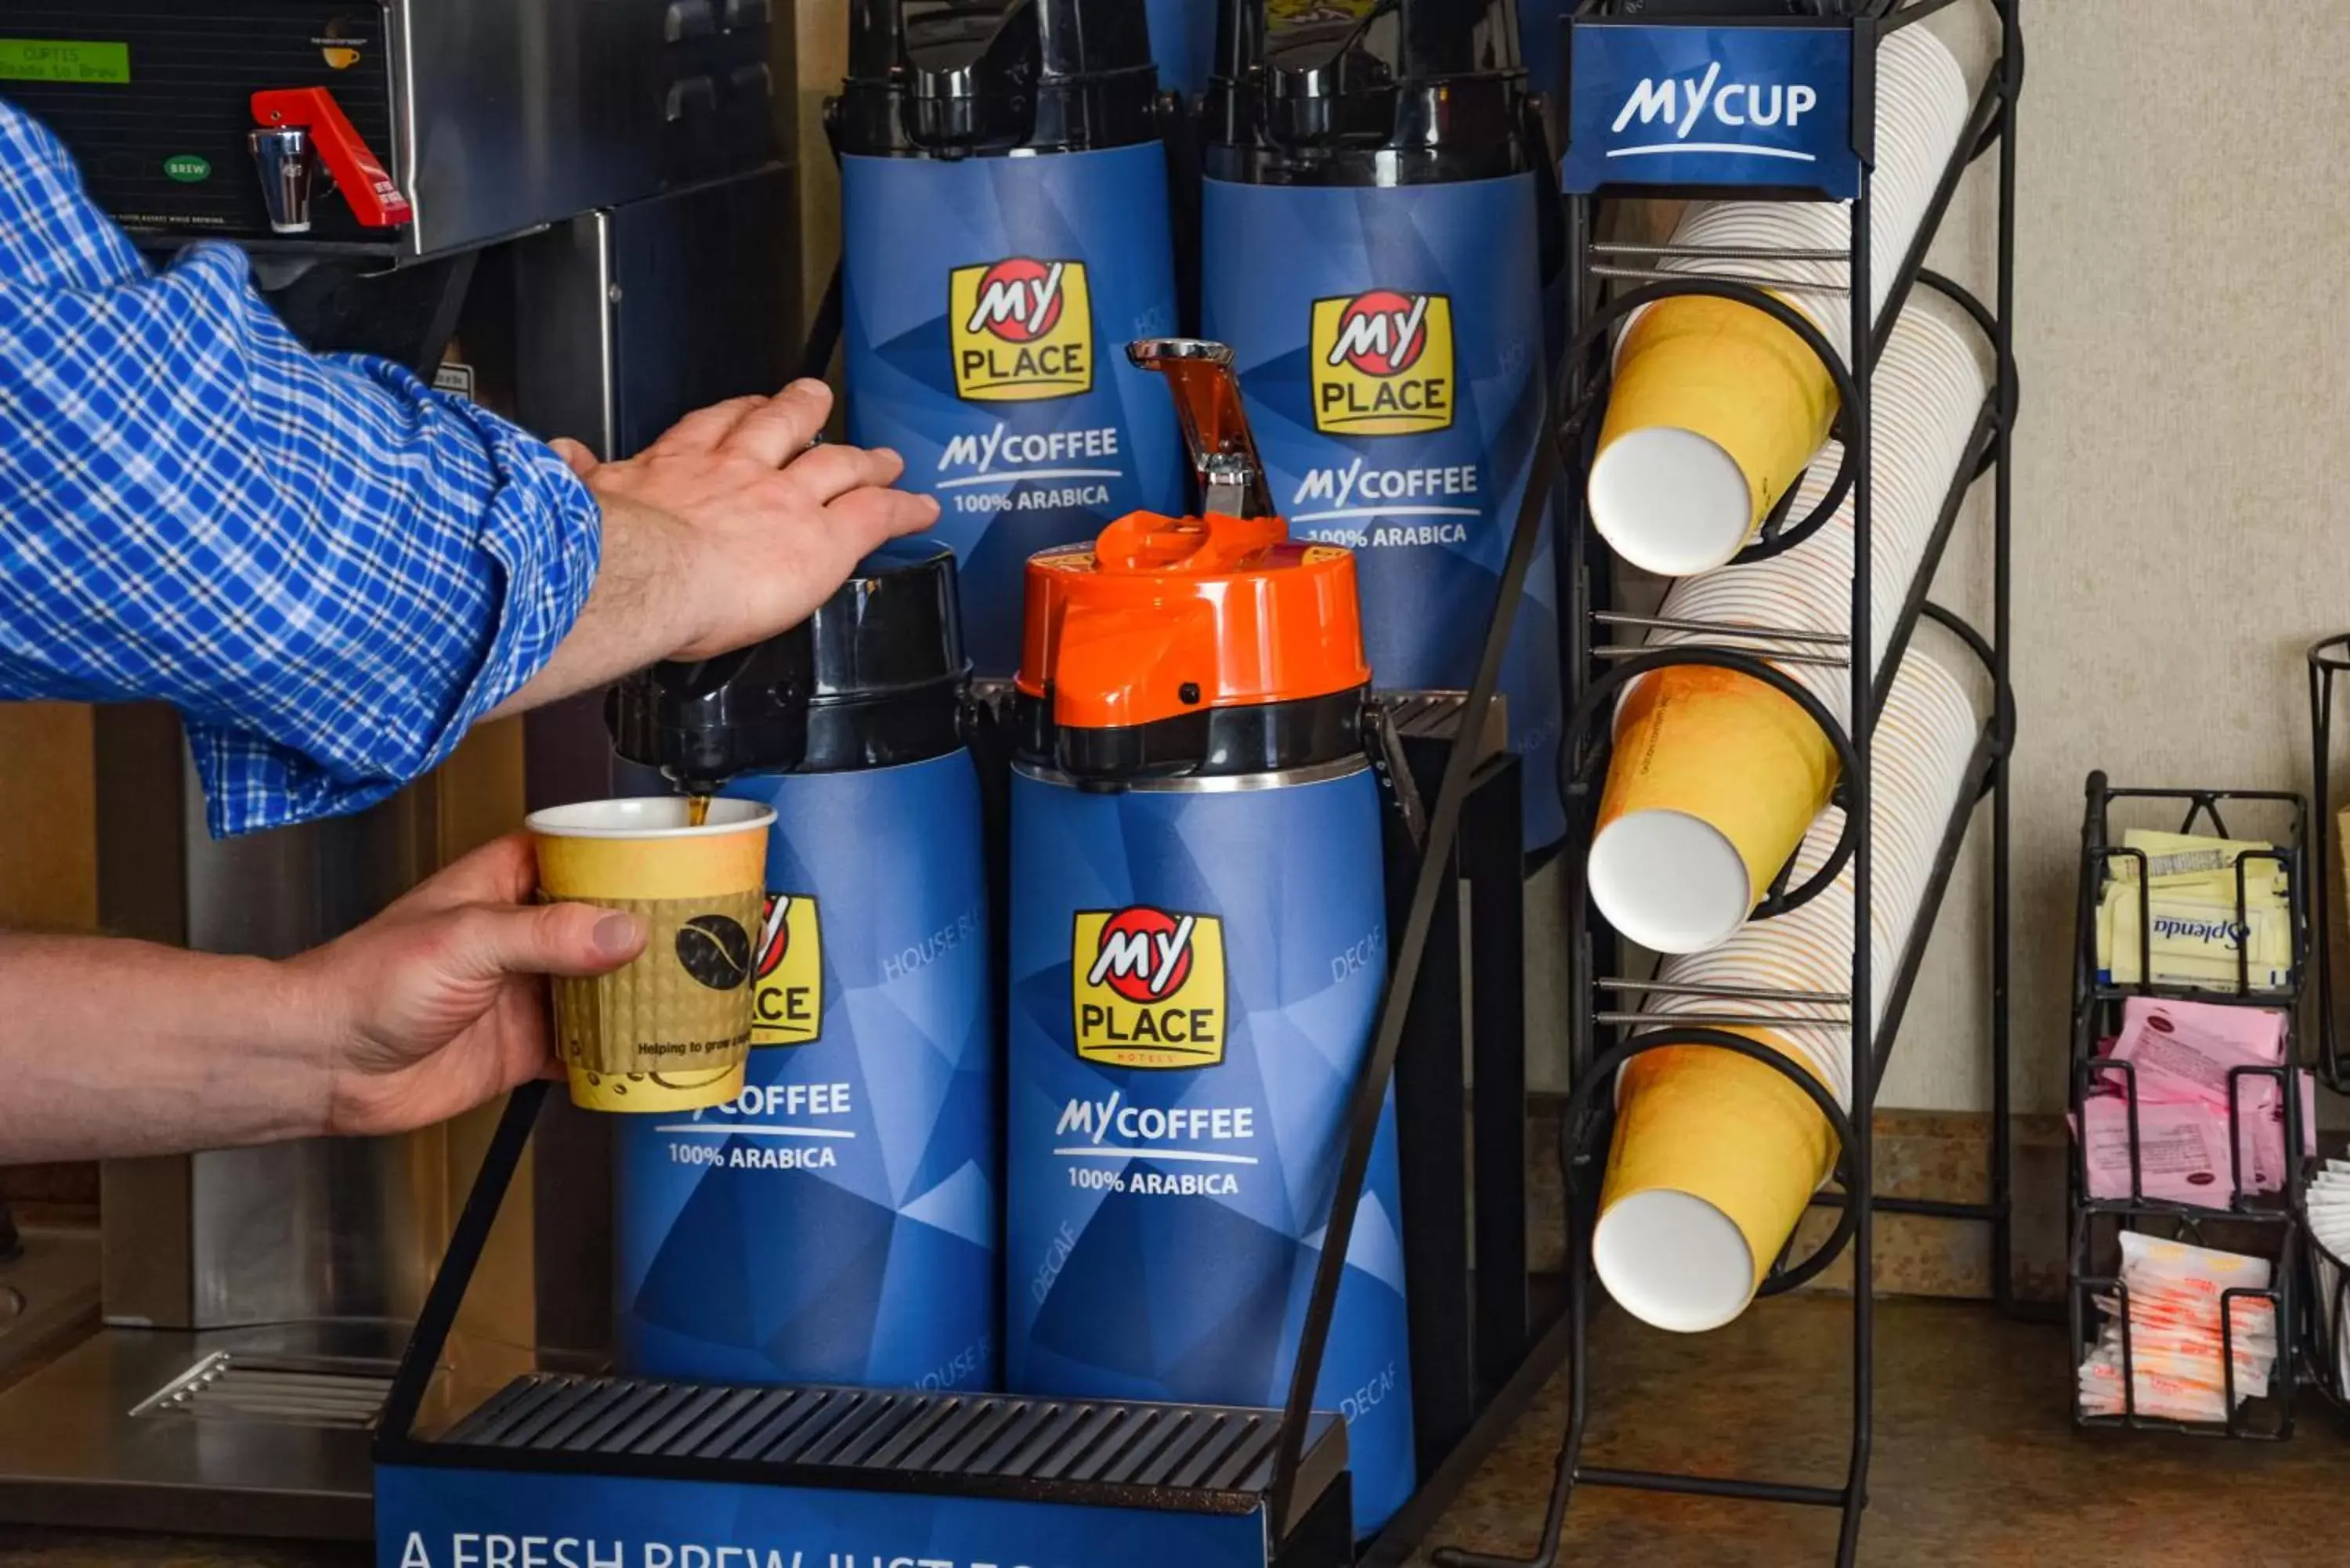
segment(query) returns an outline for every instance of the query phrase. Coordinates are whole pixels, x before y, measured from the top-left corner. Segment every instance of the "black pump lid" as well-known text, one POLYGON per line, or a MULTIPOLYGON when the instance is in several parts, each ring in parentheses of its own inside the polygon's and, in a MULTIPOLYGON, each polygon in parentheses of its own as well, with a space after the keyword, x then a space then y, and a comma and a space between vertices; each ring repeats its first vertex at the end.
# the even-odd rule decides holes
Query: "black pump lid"
POLYGON ((1543 161, 1531 132, 1529 88, 1520 49, 1516 0, 1329 0, 1307 7, 1274 0, 1222 0, 1215 72, 1203 99, 1204 171, 1210 177, 1241 183, 1390 186, 1501 177, 1528 171, 1543 161))
POLYGON ((626 678, 608 698, 607 715, 617 750, 626 760, 656 767, 687 788, 704 793, 743 773, 823 773, 900 764, 941 755, 961 746, 960 705, 967 672, 960 627, 954 556, 943 545, 908 539, 886 545, 860 563, 853 577, 801 627, 750 649, 699 663, 667 663, 626 678))
POLYGON ((1075 151, 1140 143, 1159 137, 1158 78, 1149 42, 1145 0, 850 0, 848 69, 841 95, 827 107, 837 151, 854 155, 958 157, 1014 151, 1075 151))

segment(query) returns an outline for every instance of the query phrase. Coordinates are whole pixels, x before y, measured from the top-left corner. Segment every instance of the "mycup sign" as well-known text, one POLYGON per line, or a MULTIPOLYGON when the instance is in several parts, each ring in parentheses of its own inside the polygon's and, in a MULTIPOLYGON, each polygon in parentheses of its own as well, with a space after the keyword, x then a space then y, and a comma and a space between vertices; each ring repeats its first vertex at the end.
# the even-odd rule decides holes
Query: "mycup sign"
POLYGON ((1794 187, 1846 200, 1858 194, 1859 161, 1851 146, 1853 34, 1845 26, 1679 26, 1596 22, 1574 26, 1569 78, 1568 148, 1561 169, 1563 187, 1576 193, 1618 185, 1794 187))

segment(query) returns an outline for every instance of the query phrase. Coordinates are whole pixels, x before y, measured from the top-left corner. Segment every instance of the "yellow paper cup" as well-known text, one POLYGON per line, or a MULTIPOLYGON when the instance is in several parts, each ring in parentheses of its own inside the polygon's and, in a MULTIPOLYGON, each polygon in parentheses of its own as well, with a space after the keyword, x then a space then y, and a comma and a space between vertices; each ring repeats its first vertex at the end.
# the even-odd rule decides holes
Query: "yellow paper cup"
POLYGON ((575 1104, 597 1112, 669 1113, 722 1106, 741 1095, 753 1025, 752 961, 764 898, 765 854, 774 811, 748 801, 712 799, 704 826, 689 826, 686 800, 659 797, 588 803, 541 811, 525 819, 535 841, 543 897, 627 910, 646 920, 650 940, 639 957, 609 976, 553 982, 556 1032, 575 1104))
POLYGON ((1661 300, 1637 317, 1621 340, 1598 450, 1588 478, 1588 503, 1596 528, 1618 555, 1639 568, 1679 577, 1718 566, 1732 558, 1818 454, 1828 436, 1838 404, 1833 379, 1815 354, 1788 327, 1750 306, 1713 297, 1682 296, 1661 300))
POLYGON ((1679 953, 1701 950, 1729 938, 1745 919, 1828 801, 1837 769, 1834 746, 1812 718, 1786 695, 1747 675, 1705 666, 1675 666, 1648 675, 1633 687, 1617 715, 1615 746, 1586 869, 1593 897, 1617 931, 1652 951, 1679 953))
MULTIPOLYGON (((1671 1332, 1703 1332, 1726 1324, 1746 1308, 1834 1163, 1835 1137, 1826 1117, 1796 1083, 1762 1063, 1712 1046, 1668 1046, 1634 1057, 1621 1075, 1617 1116, 1594 1238, 1594 1265, 1613 1298, 1641 1320, 1671 1332)), ((1804 1056, 1765 1030, 1734 1030, 1802 1061, 1804 1056)))

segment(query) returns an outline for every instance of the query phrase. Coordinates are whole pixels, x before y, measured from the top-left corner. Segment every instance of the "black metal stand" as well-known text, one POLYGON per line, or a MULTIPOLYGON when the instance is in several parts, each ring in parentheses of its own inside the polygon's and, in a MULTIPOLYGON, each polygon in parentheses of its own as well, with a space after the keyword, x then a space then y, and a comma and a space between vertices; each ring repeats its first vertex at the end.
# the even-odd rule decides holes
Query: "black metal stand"
POLYGON ((2297 1333, 2302 1349, 2300 1381, 2318 1390, 2335 1408, 2350 1412, 2350 1334, 2345 1334, 2345 1311, 2350 1309, 2350 1259, 2323 1243, 2305 1223, 2301 1231, 2304 1266, 2302 1320, 2297 1333))
MULTIPOLYGON (((1570 345, 1559 404, 1572 515, 1562 541, 1571 712, 1560 766, 1570 815, 1570 961, 1581 977, 1569 1041, 1575 1083, 1562 1136, 1569 1202, 1570 1408, 1537 1551, 1526 1560, 1442 1550, 1437 1559, 1453 1568, 1547 1568, 1558 1562, 1565 1515, 1578 1483, 1823 1507, 1841 1511, 1837 1563, 1855 1561, 1871 1451, 1874 1362, 1873 1214, 1879 1210, 1988 1224, 1995 1301, 2012 1311, 2008 1033, 2010 844, 2007 776, 2015 721, 2010 678, 2010 448, 2019 387, 2012 346, 2013 114, 2023 72, 2016 0, 1988 0, 2000 22, 2002 55, 1975 104, 1916 236, 1873 317, 1868 250, 1875 53, 1879 39, 1953 0, 1862 0, 1838 26, 1852 28, 1857 194, 1849 206, 1850 362, 1846 362, 1810 320, 1752 282, 1606 264, 1600 258, 1670 255, 1670 247, 1604 246, 1594 243, 1596 192, 1568 198, 1570 345), (1745 992, 1702 1018, 1600 1008, 1598 994, 1669 992, 1652 981, 1611 978, 1612 938, 1598 922, 1580 871, 1605 770, 1615 697, 1640 676, 1693 662, 1732 670, 1771 685, 1802 707, 1831 739, 1840 760, 1845 838, 1821 870, 1794 889, 1784 870, 1756 918, 1783 914, 1821 893, 1850 865, 1856 933, 1871 931, 1870 754, 1875 721, 1921 617, 1948 627, 1981 659, 1996 695, 1939 846, 1922 906, 1890 983, 1881 1023, 1873 1018, 1870 942, 1857 941, 1846 994, 1799 999, 1841 1010, 1854 1060, 1849 1114, 1803 1068, 1766 1045, 1714 1026, 1787 1022, 1736 1010, 1745 992), (1688 1044, 1737 1052, 1784 1074, 1814 1100, 1839 1140, 1837 1221, 1827 1240, 1799 1262, 1782 1257, 1760 1293, 1783 1293, 1815 1277, 1851 1246, 1854 1274, 1850 1450, 1840 1485, 1597 1468, 1583 1463, 1590 1395, 1591 1220, 1616 1070, 1638 1054, 1688 1044), (1662 649, 1598 646, 1594 628, 1653 624, 1598 610, 1606 556, 1583 512, 1582 486, 1606 403, 1610 329, 1643 305, 1686 294, 1728 298, 1773 317, 1822 358, 1840 392, 1844 466, 1819 507, 1797 519, 1785 501, 1740 559, 1759 559, 1793 547, 1825 524, 1849 495, 1856 543, 1849 639, 1797 638, 1835 648, 1851 675, 1848 725, 1766 659, 1790 639, 1748 628, 1704 628, 1700 639, 1662 649), (1970 826, 1985 798, 1991 803, 1992 1132, 1989 1184, 1981 1202, 1883 1199, 1874 1194, 1870 1116, 1941 899, 1970 826), (1998 372, 1879 662, 1871 664, 1871 373, 1911 288, 1920 282, 1959 302, 1993 344, 1998 372), (1996 309, 1922 264, 1967 165, 1997 148, 2000 226, 1996 309), (1994 621, 1987 638, 1927 597, 1950 535, 1974 482, 1993 477, 1994 621), (1609 278, 1643 285, 1602 302, 1609 278)), ((1586 0, 1568 24, 1571 61, 1580 28, 1607 24, 1608 0, 1586 0)), ((1802 194, 1740 189, 1689 190, 1690 195, 1802 194)), ((1694 17, 1689 26, 1735 25, 1694 17)))
POLYGON ((2330 782, 2334 678, 2350 671, 2350 633, 2319 641, 2307 653, 2312 742, 2311 802, 2314 811, 2309 837, 2310 902, 2316 979, 2315 1012, 2319 1070, 2324 1082, 2336 1093, 2350 1093, 2350 1064, 2344 1059, 2334 999, 2331 910, 2335 866, 2334 801, 2330 782))
MULTIPOLYGON (((2314 974, 2313 1021, 2320 1080, 2336 1094, 2350 1094, 2350 1062, 2345 1062, 2334 998, 2333 909, 2338 877, 2345 875, 2336 839, 2335 799, 2331 784, 2334 681, 2350 670, 2350 634, 2339 634, 2313 645, 2307 654, 2312 744, 2308 869, 2311 957, 2314 974)), ((2350 1262, 2329 1250, 2305 1229, 2304 1260, 2307 1266, 2303 1331, 2304 1378, 2337 1407, 2350 1411, 2350 1343, 2343 1336, 2343 1310, 2350 1302, 2350 1262), (2321 1261, 2334 1267, 2334 1282, 2330 1290, 2325 1284, 2321 1261)))
POLYGON ((2123 1407, 2118 1414, 2090 1414, 2076 1384, 2072 1410, 2079 1427, 2180 1431, 2197 1435, 2277 1441, 2293 1434, 2296 1369, 2310 1342, 2298 1303, 2306 1133, 2298 1085, 2303 1052, 2298 1021, 2314 935, 2304 916, 2309 814, 2301 795, 2275 792, 2113 787, 2102 772, 2088 776, 2076 920, 2071 1059, 2074 1152, 2067 1166, 2072 1228, 2067 1308, 2076 1367, 2090 1354, 2103 1317, 2114 1326, 2120 1346, 2123 1407), (2206 1202, 2183 1202, 2147 1195, 2137 1074, 2133 1064, 2099 1055, 2100 1043, 2118 1033, 2124 1005, 2135 997, 2273 1011, 2281 1015, 2285 1046, 2277 1066, 2231 1069, 2226 1129, 2230 1153, 2230 1184, 2206 1202), (2117 1265, 2120 1235, 2128 1231, 2265 1257, 2272 1270, 2268 1288, 2221 1293, 2223 1417, 2220 1421, 2178 1420, 2140 1412, 2128 1293, 2117 1265), (2277 849, 2246 851, 2234 857, 2238 973, 2235 984, 2197 987, 2154 981, 2152 882, 2147 854, 2121 845, 2113 816, 2116 803, 2149 803, 2181 812, 2179 830, 2233 837, 2223 812, 2262 813, 2282 831, 2262 830, 2277 849), (2290 930, 2288 982, 2272 986, 2251 971, 2247 874, 2271 865, 2283 873, 2290 930), (2118 1096, 2126 1107, 2129 1189, 2126 1194, 2093 1194, 2086 1104, 2097 1096, 2118 1096), (2250 1084, 2272 1081, 2282 1106, 2281 1189, 2259 1192, 2244 1166, 2250 1084), (2272 1314, 2279 1350, 2268 1394, 2239 1402, 2233 1341, 2249 1303, 2263 1303, 2272 1314), (2116 981, 2118 952, 2099 966, 2098 910, 2116 882, 2137 887, 2137 981, 2116 981))

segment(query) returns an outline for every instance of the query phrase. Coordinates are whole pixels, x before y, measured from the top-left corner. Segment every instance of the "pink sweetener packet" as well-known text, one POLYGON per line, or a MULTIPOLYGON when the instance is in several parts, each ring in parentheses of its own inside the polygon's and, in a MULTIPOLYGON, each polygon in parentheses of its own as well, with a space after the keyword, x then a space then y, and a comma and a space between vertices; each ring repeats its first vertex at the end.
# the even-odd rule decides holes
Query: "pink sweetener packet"
MULTIPOLYGON (((2283 1100, 2275 1079, 2247 1077, 2237 1080, 2241 1086, 2236 1119, 2241 1160, 2251 1191, 2281 1191, 2287 1177, 2283 1100)), ((2315 1155, 2316 1115, 2312 1075, 2304 1070, 2295 1069, 2292 1075, 2301 1100, 2300 1117, 2303 1158, 2315 1155)))
POLYGON ((2102 1199, 2143 1199, 2225 1209, 2234 1198, 2227 1120, 2219 1108, 2199 1097, 2137 1104, 2137 1190, 2133 1194, 2130 1101, 2118 1094, 2096 1094, 2085 1100, 2074 1131, 2081 1143, 2088 1195, 2102 1199))
POLYGON ((2123 1023, 2107 1054, 2114 1060, 2132 1063, 2141 1102, 2195 1092, 2225 1106, 2230 1096, 2230 1069, 2247 1066, 2276 1066, 2283 1062, 2286 1022, 2282 1011, 2235 1007, 2167 999, 2135 997, 2125 1002, 2123 1023))
MULTIPOLYGON (((2242 1080, 2241 1107, 2234 1120, 2240 1164, 2229 1157, 2230 1117, 2223 1106, 2197 1096, 2137 1102, 2138 1184, 2136 1198, 2225 1209, 2239 1193, 2239 1170, 2244 1193, 2282 1191, 2287 1177, 2282 1099, 2272 1080, 2242 1080)), ((2091 1095, 2073 1129, 2082 1144, 2089 1196, 2118 1200, 2133 1197, 2129 1099, 2118 1092, 2091 1095)), ((2293 1074, 2302 1101, 2303 1155, 2315 1153, 2315 1111, 2313 1079, 2303 1071, 2293 1074)))

